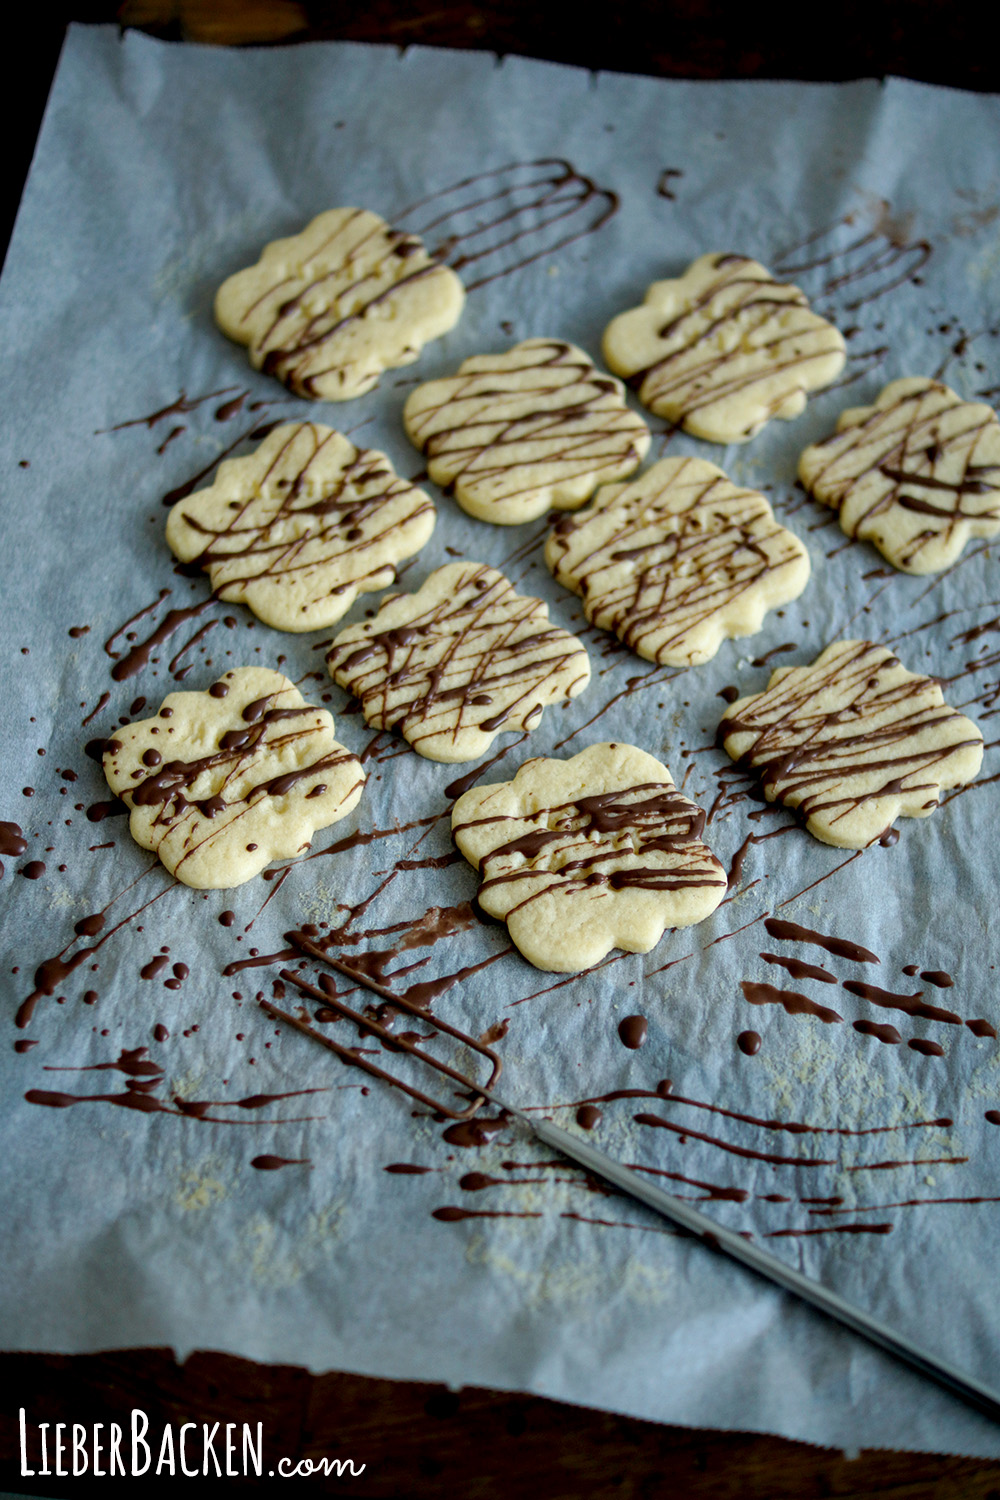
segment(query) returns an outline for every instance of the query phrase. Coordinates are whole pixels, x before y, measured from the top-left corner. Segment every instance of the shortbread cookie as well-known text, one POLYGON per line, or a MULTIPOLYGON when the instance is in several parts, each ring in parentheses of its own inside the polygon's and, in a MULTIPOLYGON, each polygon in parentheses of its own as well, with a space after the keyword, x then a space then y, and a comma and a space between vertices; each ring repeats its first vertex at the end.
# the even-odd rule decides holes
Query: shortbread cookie
POLYGON ((912 376, 887 385, 873 405, 843 411, 834 435, 803 450, 798 475, 813 497, 837 510, 841 527, 847 536, 870 540, 894 567, 915 575, 937 572, 954 562, 970 538, 1000 535, 1000 420, 987 404, 964 401, 940 381, 912 376))
POLYGON ((808 392, 832 383, 847 357, 840 331, 811 310, 805 296, 796 286, 776 281, 762 265, 743 256, 710 253, 695 260, 681 278, 658 282, 649 287, 644 304, 616 317, 605 330, 602 349, 609 368, 636 383, 642 404, 697 436, 718 443, 743 442, 754 436, 773 417, 792 419, 803 410, 808 392))
POLYGON ((575 697, 589 682, 590 666, 585 648, 572 634, 548 621, 548 606, 537 598, 521 596, 501 573, 483 564, 465 562, 446 565, 433 572, 416 594, 387 597, 373 620, 347 628, 337 636, 326 660, 336 682, 359 699, 366 722, 376 729, 398 729, 417 752, 430 759, 445 762, 474 760, 486 752, 499 732, 536 728, 546 704, 575 697))
POLYGON ((457 846, 483 877, 477 900, 486 912, 506 922, 511 939, 523 955, 539 969, 575 973, 598 962, 615 946, 631 952, 648 952, 668 928, 691 925, 704 919, 719 905, 726 891, 727 875, 701 839, 706 814, 677 790, 666 767, 648 753, 628 744, 595 744, 567 760, 537 758, 523 764, 513 781, 473 788, 456 800, 451 827, 457 846))
POLYGON ((344 817, 358 803, 366 779, 359 760, 334 739, 334 720, 328 712, 307 704, 295 686, 279 672, 249 666, 230 671, 205 692, 172 692, 164 701, 157 716, 118 728, 105 751, 102 764, 110 787, 131 808, 130 831, 140 846, 155 851, 168 870, 187 885, 199 888, 231 887, 244 883, 275 859, 294 857, 307 849, 314 833, 344 817))
POLYGON ((165 528, 168 543, 182 562, 196 562, 206 569, 217 597, 247 604, 262 621, 280 630, 301 631, 323 628, 342 618, 359 594, 388 587, 395 579, 395 565, 416 553, 430 537, 435 523, 435 506, 423 491, 396 475, 389 459, 377 450, 357 449, 345 436, 320 424, 302 423, 277 427, 250 456, 221 463, 212 486, 175 504, 165 528))
POLYGON ((412 442, 427 455, 430 478, 444 488, 452 487, 459 504, 472 516, 502 524, 516 524, 536 518, 552 508, 573 509, 583 504, 601 483, 626 477, 638 467, 651 441, 645 422, 627 407, 622 383, 599 372, 584 351, 560 340, 537 338, 520 343, 506 353, 467 358, 455 376, 422 384, 408 398, 402 416, 412 442))
POLYGON ((835 641, 808 667, 783 667, 773 672, 766 691, 736 701, 722 717, 718 734, 731 758, 759 773, 766 798, 798 810, 810 832, 824 843, 847 848, 864 848, 885 835, 897 817, 926 817, 938 806, 940 790, 971 782, 981 768, 983 735, 972 721, 947 705, 936 680, 907 671, 890 650, 867 641, 835 641))
POLYGON ((735 486, 717 466, 698 458, 664 458, 629 484, 604 487, 587 510, 557 522, 546 545, 545 561, 560 582, 581 596, 588 621, 613 633, 644 659, 683 668, 713 658, 723 639, 750 635, 759 629, 768 610, 789 602, 802 592, 811 573, 808 554, 799 539, 776 522, 767 500, 759 492, 735 486))
POLYGON ((268 244, 257 263, 226 279, 214 300, 216 321, 229 338, 248 346, 253 366, 277 377, 297 395, 333 401, 347 400, 371 390, 384 370, 414 362, 426 342, 440 336, 457 322, 464 302, 464 288, 455 273, 429 256, 418 237, 390 228, 376 213, 341 207, 319 214, 300 234, 268 244))

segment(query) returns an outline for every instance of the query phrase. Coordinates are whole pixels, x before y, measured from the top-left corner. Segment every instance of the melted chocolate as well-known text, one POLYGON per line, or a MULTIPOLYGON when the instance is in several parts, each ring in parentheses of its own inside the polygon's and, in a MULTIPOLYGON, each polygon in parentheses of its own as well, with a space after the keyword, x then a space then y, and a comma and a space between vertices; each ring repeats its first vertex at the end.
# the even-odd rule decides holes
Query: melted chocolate
MULTIPOLYGON (((190 399, 183 388, 174 401, 145 415, 120 422, 107 429, 100 430, 94 435, 102 435, 107 432, 116 432, 143 425, 150 431, 169 417, 190 414, 206 403, 222 396, 229 396, 238 388, 231 386, 217 389, 190 399)), ((219 407, 215 414, 217 420, 225 421, 240 409, 249 392, 245 390, 219 407)))
POLYGON ((160 591, 158 599, 132 616, 109 637, 104 645, 105 652, 115 663, 111 671, 112 678, 119 683, 134 677, 150 663, 157 649, 185 624, 203 614, 215 602, 213 596, 192 606, 167 610, 163 618, 147 638, 134 644, 127 651, 117 650, 120 638, 133 639, 136 633, 131 629, 141 620, 156 612, 163 600, 169 596, 170 590, 165 588, 160 591))
POLYGON ((648 1113, 634 1115, 636 1123, 646 1126, 666 1129, 679 1136, 691 1137, 729 1153, 749 1159, 759 1160, 775 1165, 792 1165, 803 1168, 836 1165, 833 1159, 794 1157, 759 1151, 755 1149, 738 1145, 677 1124, 660 1116, 648 1113))
MULTIPOLYGON (((18 858, 26 852, 28 844, 19 825, 13 822, 0 822, 0 855, 14 858, 18 858)), ((3 866, 0 862, 0 876, 3 872, 3 866)))
POLYGON ((568 161, 555 159, 511 163, 461 180, 404 209, 395 221, 403 225, 409 221, 434 254, 460 273, 468 292, 517 271, 539 259, 549 257, 575 241, 600 229, 618 211, 619 197, 578 172, 568 161))
POLYGON ((466 1149, 476 1148, 485 1145, 495 1133, 505 1128, 508 1123, 506 1117, 494 1118, 478 1116, 471 1119, 458 1122, 447 1127, 442 1134, 443 1140, 449 1144, 466 1149))
POLYGON ((778 940, 795 941, 816 945, 830 953, 859 963, 880 964, 880 959, 871 951, 848 940, 826 935, 783 919, 768 917, 764 924, 769 936, 778 940))
POLYGON ((725 875, 701 840, 706 815, 671 784, 647 783, 576 799, 520 817, 500 815, 452 825, 456 842, 464 828, 512 823, 525 830, 506 840, 500 831, 497 843, 480 859, 481 895, 495 886, 526 883, 515 904, 522 908, 551 889, 550 871, 557 873, 560 890, 568 892, 598 885, 617 890, 634 888, 664 891, 725 886, 725 875), (624 849, 641 861, 644 855, 671 856, 669 862, 629 865, 618 869, 624 849))
MULTIPOLYGON (((890 1125, 861 1127, 821 1126, 795 1121, 761 1118, 690 1097, 676 1094, 670 1080, 664 1078, 655 1090, 641 1089, 626 1089, 616 1090, 604 1095, 554 1106, 533 1106, 529 1112, 536 1109, 575 1108, 585 1104, 598 1104, 625 1099, 647 1098, 687 1106, 729 1119, 777 1133, 838 1135, 847 1137, 874 1135, 901 1130, 924 1128, 948 1128, 955 1122, 949 1117, 924 1120, 913 1120, 890 1125)), ((681 1134, 691 1133, 679 1128, 681 1134)))
POLYGON ((673 202, 676 196, 673 190, 673 181, 684 176, 683 170, 672 168, 664 168, 661 172, 657 182, 657 195, 673 202))
POLYGON ((509 744, 494 756, 477 767, 451 782, 444 789, 444 794, 448 799, 456 800, 473 786, 485 772, 497 763, 511 751, 516 749, 526 741, 527 733, 521 735, 519 739, 509 744))
MULTIPOLYGON (((456 571, 446 596, 422 606, 417 594, 408 623, 380 629, 379 619, 340 635, 327 656, 328 669, 339 685, 359 699, 366 722, 379 730, 397 730, 415 747, 435 757, 465 731, 527 730, 536 726, 545 703, 574 696, 590 675, 586 652, 572 634, 548 621, 538 598, 518 595, 503 574, 483 564, 449 564, 456 571)), ((474 781, 485 767, 471 774, 474 781)))
MULTIPOLYGON (((162 504, 167 507, 171 507, 194 492, 220 463, 246 441, 262 441, 280 424, 276 421, 261 423, 255 421, 254 425, 242 433, 208 464, 185 482, 166 493, 162 498, 162 504)), ((253 407, 269 403, 253 403, 253 407)))
POLYGON ((831 295, 851 286, 856 294, 843 305, 849 313, 887 294, 908 280, 915 281, 931 256, 932 247, 926 239, 910 239, 908 227, 903 219, 893 217, 888 203, 883 201, 871 228, 845 242, 844 230, 855 226, 856 218, 853 212, 814 232, 801 242, 780 254, 776 267, 782 275, 798 276, 811 272, 823 272, 822 294, 831 295))
POLYGON ((910 1038, 907 1043, 909 1048, 925 1056, 944 1056, 944 1050, 942 1046, 936 1042, 928 1039, 910 1038))
MULTIPOLYGON (((734 486, 722 472, 696 459, 667 460, 616 495, 612 503, 559 518, 546 549, 546 561, 558 580, 583 598, 584 614, 593 625, 609 631, 640 656, 657 663, 685 667, 703 660, 712 638, 729 634, 732 615, 751 610, 754 601, 773 588, 787 598, 791 579, 808 571, 803 548, 794 536, 776 523, 766 499, 754 491, 734 486), (662 476, 653 488, 650 474, 662 476)), ((779 645, 767 655, 795 648, 779 645)))
POLYGON ((881 1008, 898 1010, 908 1015, 955 1025, 962 1025, 962 1018, 952 1011, 931 1005, 923 1000, 921 991, 908 995, 890 992, 870 984, 849 980, 843 982, 843 987, 849 992, 881 1008))
POLYGON ((432 1217, 443 1222, 457 1222, 468 1219, 483 1218, 541 1218, 542 1214, 538 1212, 524 1212, 493 1210, 473 1210, 456 1207, 446 1206, 432 1211, 432 1217))
POLYGON ((623 1045, 630 1050, 636 1050, 642 1047, 646 1042, 648 1033, 648 1021, 643 1015, 630 1015, 622 1020, 618 1026, 618 1035, 623 1045))
POLYGON ((819 1004, 803 994, 793 991, 779 989, 769 984, 741 981, 741 988, 746 999, 751 1005, 779 1005, 790 1015, 812 1015, 827 1024, 841 1022, 844 1018, 837 1012, 819 1004))
POLYGON ((898 1030, 890 1024, 877 1023, 862 1019, 852 1022, 853 1029, 863 1035, 872 1037, 885 1044, 892 1045, 899 1045, 902 1041, 902 1037, 898 1030))
POLYGON ((818 835, 837 834, 850 844, 863 840, 864 818, 851 822, 870 803, 892 798, 911 803, 914 794, 926 790, 925 807, 937 805, 940 779, 947 776, 951 759, 982 741, 971 722, 946 704, 931 678, 902 673, 901 665, 888 649, 863 641, 840 641, 827 648, 809 667, 798 668, 722 716, 718 735, 739 764, 758 773, 767 799, 796 809, 818 835))
MULTIPOLYGON (((34 989, 22 1003, 16 1015, 15 1023, 20 1029, 28 1025, 40 998, 52 995, 79 966, 93 957, 107 941, 174 887, 168 885, 101 935, 95 943, 69 954, 72 941, 58 953, 40 963, 34 972, 34 989)), ((103 918, 118 897, 114 897, 103 912, 85 920, 92 925, 96 924, 98 915, 103 918)), ((95 932, 101 930, 94 925, 95 932)))
POLYGON ((770 964, 783 968, 795 979, 810 978, 819 982, 831 984, 837 984, 835 976, 831 974, 823 967, 810 964, 800 960, 762 952, 760 956, 762 960, 770 964))
POLYGON ((345 441, 339 434, 304 422, 283 428, 272 448, 245 477, 221 520, 213 491, 202 491, 180 503, 170 522, 171 544, 187 566, 208 571, 215 598, 247 603, 259 612, 297 629, 312 621, 321 626, 342 613, 353 594, 386 586, 394 578, 393 564, 372 556, 390 532, 401 543, 395 557, 413 552, 434 512, 431 499, 395 474, 382 452, 349 447, 334 473, 328 454, 345 441), (300 624, 295 626, 286 600, 293 589, 300 624), (346 595, 338 610, 336 599, 346 595))

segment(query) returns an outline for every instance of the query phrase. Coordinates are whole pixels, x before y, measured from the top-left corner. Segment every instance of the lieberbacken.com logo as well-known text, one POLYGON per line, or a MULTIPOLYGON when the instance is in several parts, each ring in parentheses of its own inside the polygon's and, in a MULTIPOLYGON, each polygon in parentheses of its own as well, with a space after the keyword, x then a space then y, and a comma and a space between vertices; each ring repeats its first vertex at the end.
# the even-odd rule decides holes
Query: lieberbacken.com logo
MULTIPOLYGON (((162 1477, 262 1477, 265 1472, 263 1424, 188 1421, 176 1426, 167 1422, 156 1435, 151 1433, 148 1415, 140 1408, 132 1408, 127 1428, 118 1423, 28 1422, 25 1408, 19 1408, 20 1473, 22 1477, 162 1477)), ((266 1470, 268 1477, 359 1477, 367 1466, 348 1459, 282 1457, 266 1470)))

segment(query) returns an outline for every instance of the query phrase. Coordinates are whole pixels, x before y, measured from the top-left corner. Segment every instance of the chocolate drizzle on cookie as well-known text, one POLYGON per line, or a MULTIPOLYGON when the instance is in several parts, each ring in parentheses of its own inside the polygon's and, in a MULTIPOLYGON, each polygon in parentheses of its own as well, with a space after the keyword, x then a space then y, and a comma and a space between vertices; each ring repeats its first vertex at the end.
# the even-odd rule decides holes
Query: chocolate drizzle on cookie
POLYGON ((538 338, 523 341, 505 354, 478 356, 465 361, 455 376, 426 383, 410 395, 403 413, 410 440, 427 455, 430 477, 443 488, 453 488, 457 500, 473 517, 513 525, 543 514, 551 507, 566 509, 581 505, 600 483, 626 476, 639 466, 651 440, 644 421, 627 407, 620 382, 599 372, 584 352, 563 340, 538 338))
POLYGON ((953 562, 971 536, 995 536, 1000 530, 1000 425, 994 412, 983 403, 964 402, 939 381, 914 377, 890 383, 874 405, 844 413, 836 433, 802 452, 799 475, 813 497, 837 511, 845 535, 871 540, 896 568, 918 574, 936 571, 953 562))
POLYGON ((766 798, 797 809, 815 836, 828 843, 857 848, 877 842, 896 816, 926 816, 938 803, 940 788, 965 783, 979 771, 983 740, 975 724, 945 703, 938 684, 929 678, 907 672, 889 650, 865 641, 834 642, 810 667, 778 669, 765 692, 736 702, 722 717, 718 734, 732 758, 759 774, 766 798))
POLYGON ((397 729, 419 752, 437 760, 471 759, 485 751, 496 732, 536 727, 546 703, 574 696, 588 683, 590 671, 586 650, 569 632, 549 622, 545 605, 536 598, 518 595, 503 574, 485 565, 455 563, 436 571, 415 597, 390 600, 371 623, 341 632, 326 659, 334 680, 360 700, 366 723, 378 729, 397 729))
POLYGON ((247 603, 262 619, 278 628, 299 630, 331 624, 344 614, 358 594, 385 587, 395 579, 394 563, 414 553, 426 540, 434 526, 434 506, 426 494, 395 474, 384 453, 357 448, 336 431, 316 424, 304 423, 281 426, 253 456, 224 465, 214 485, 179 503, 170 514, 167 539, 180 560, 208 570, 216 598, 247 603))
POLYGON ((110 784, 132 810, 131 829, 138 841, 155 850, 171 872, 192 886, 238 885, 279 854, 293 854, 307 842, 310 832, 335 820, 356 803, 365 779, 359 760, 334 739, 331 716, 303 701, 294 686, 279 674, 244 668, 225 676, 233 699, 231 727, 215 734, 215 724, 230 702, 202 695, 220 708, 212 714, 209 735, 195 703, 201 694, 178 695, 157 718, 120 730, 104 749, 104 767, 110 784), (295 816, 274 827, 263 805, 270 799, 284 799, 295 792, 295 816), (239 705, 250 683, 257 680, 275 685, 270 693, 239 705), (204 754, 181 755, 187 734, 196 748, 215 735, 215 746, 204 754), (160 720, 183 709, 176 741, 169 739, 176 727, 160 720), (162 731, 161 750, 147 743, 162 731))
POLYGON ((376 215, 360 209, 335 209, 317 217, 298 237, 269 245, 256 265, 227 279, 216 300, 216 317, 226 334, 249 346, 252 364, 281 380, 296 396, 337 400, 361 394, 375 384, 382 369, 415 360, 423 342, 451 328, 459 314, 465 293, 453 272, 427 255, 419 238, 391 228, 376 215), (420 283, 437 282, 437 296, 420 296, 420 283))
POLYGON ((675 891, 694 888, 725 888, 725 874, 701 840, 706 814, 670 784, 649 783, 591 796, 585 796, 520 817, 504 814, 454 824, 456 841, 468 829, 493 827, 498 841, 478 863, 483 879, 480 902, 490 889, 509 884, 520 886, 509 914, 526 906, 554 887, 564 894, 582 890, 611 892, 638 888, 653 891, 675 891), (507 839, 502 825, 514 823, 525 830, 507 839), (649 856, 667 856, 646 864, 632 860, 640 861, 649 856))
POLYGON ((828 384, 844 363, 844 341, 835 328, 811 310, 804 294, 792 284, 778 282, 757 262, 738 254, 713 254, 696 260, 678 283, 655 283, 644 305, 615 319, 605 333, 604 350, 609 365, 637 388, 641 402, 656 413, 711 441, 743 441, 753 436, 773 416, 794 416, 804 405, 806 391, 828 384), (656 290, 676 287, 679 293, 666 299, 669 312, 664 316, 656 290))
POLYGON ((776 523, 767 500, 755 491, 735 487, 717 467, 698 458, 663 459, 642 477, 577 516, 562 517, 553 529, 544 557, 558 580, 581 595, 589 622, 610 631, 639 655, 663 665, 685 666, 709 660, 725 636, 745 635, 759 626, 766 608, 788 602, 800 592, 809 576, 808 554, 794 535, 776 523))

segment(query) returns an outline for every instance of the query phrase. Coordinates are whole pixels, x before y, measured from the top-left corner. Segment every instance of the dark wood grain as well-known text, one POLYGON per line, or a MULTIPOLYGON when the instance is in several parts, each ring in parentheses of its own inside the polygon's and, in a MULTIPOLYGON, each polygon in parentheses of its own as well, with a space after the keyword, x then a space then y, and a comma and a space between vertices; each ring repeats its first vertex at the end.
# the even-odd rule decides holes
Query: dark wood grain
POLYGON ((0 1483, 20 1493, 61 1497, 77 1493, 79 1481, 21 1477, 17 1449, 17 1409, 23 1405, 33 1421, 127 1424, 133 1406, 145 1411, 154 1452, 164 1423, 263 1423, 264 1477, 225 1479, 227 1488, 258 1491, 280 1458, 350 1458, 367 1466, 359 1480, 311 1477, 314 1491, 379 1499, 414 1495, 431 1500, 571 1500, 606 1495, 628 1500, 663 1497, 667 1500, 867 1500, 874 1495, 912 1500, 1000 1500, 1000 1465, 977 1460, 871 1451, 855 1457, 763 1435, 698 1431, 665 1426, 522 1395, 366 1378, 337 1373, 315 1376, 291 1366, 266 1367, 220 1354, 196 1353, 182 1367, 162 1348, 90 1356, 8 1355, 4 1361, 7 1392, 0 1435, 0 1483))
MULTIPOLYGON (((668 1427, 527 1396, 333 1374, 315 1376, 294 1366, 266 1366, 216 1353, 197 1353, 179 1367, 168 1351, 153 1348, 76 1357, 24 1353, 0 1356, 6 1391, 0 1435, 0 1484, 18 1493, 59 1497, 79 1492, 79 1481, 22 1476, 18 1456, 18 1408, 25 1407, 31 1421, 127 1424, 133 1406, 147 1413, 152 1435, 186 1421, 263 1422, 266 1458, 352 1458, 367 1465, 361 1480, 311 1478, 314 1491, 373 1497, 402 1496, 566 1500, 589 1496, 707 1500, 870 1500, 1000 1500, 1000 1464, 942 1456, 871 1452, 852 1457, 768 1436, 668 1427)), ((910 0, 906 5, 847 0, 823 14, 821 40, 803 29, 801 6, 738 7, 720 0, 636 0, 628 7, 579 8, 573 15, 526 0, 473 4, 452 0, 370 0, 364 7, 344 0, 128 0, 123 4, 44 6, 24 15, 17 92, 9 90, 5 105, 11 179, 0 201, 0 242, 6 244, 67 21, 118 22, 169 40, 235 45, 339 39, 482 49, 663 77, 841 79, 895 74, 970 89, 1000 89, 1000 55, 982 42, 979 12, 939 0, 910 0)), ((231 1489, 259 1488, 266 1479, 225 1479, 231 1489)))
POLYGON ((729 0, 631 0, 630 5, 580 7, 572 12, 532 0, 421 0, 409 5, 396 0, 371 0, 362 7, 348 0, 125 0, 116 13, 121 22, 180 39, 231 45, 281 40, 336 39, 475 48, 556 60, 588 67, 672 77, 717 78, 787 78, 838 80, 894 74, 967 88, 996 89, 1000 80, 1000 60, 995 49, 982 45, 981 20, 971 7, 944 4, 939 0, 908 0, 907 4, 844 0, 807 28, 801 5, 735 5, 729 0))

